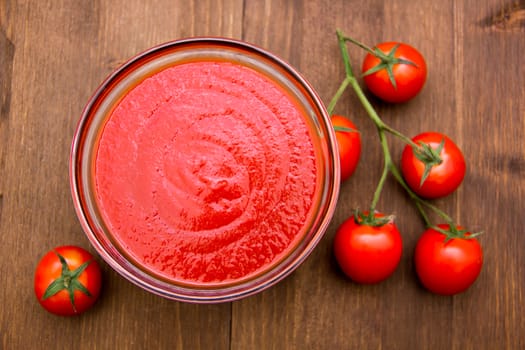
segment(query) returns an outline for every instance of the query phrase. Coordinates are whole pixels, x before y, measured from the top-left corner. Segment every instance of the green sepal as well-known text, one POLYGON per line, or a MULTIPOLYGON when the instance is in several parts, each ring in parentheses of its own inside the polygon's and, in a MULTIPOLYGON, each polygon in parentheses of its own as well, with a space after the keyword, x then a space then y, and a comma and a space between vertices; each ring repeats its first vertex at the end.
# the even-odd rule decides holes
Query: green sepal
POLYGON ((424 183, 430 174, 433 167, 442 163, 442 159, 440 155, 444 147, 445 139, 443 138, 437 148, 433 149, 430 145, 423 142, 419 142, 419 147, 414 146, 412 147, 415 157, 425 165, 424 171, 420 181, 420 187, 422 187, 424 183))
POLYGON ((65 289, 64 284, 64 277, 60 277, 56 279, 47 287, 42 297, 42 300, 45 300, 50 297, 56 294, 62 290, 65 289))
POLYGON ((54 253, 56 254, 60 261, 62 266, 61 276, 54 280, 46 289, 42 297, 42 301, 65 289, 67 292, 74 311, 76 312, 76 309, 74 297, 74 292, 78 290, 90 297, 92 296, 88 289, 78 280, 79 277, 85 270, 91 262, 91 260, 85 262, 73 271, 71 271, 64 257, 55 251, 54 253))
POLYGON ((354 220, 356 224, 360 225, 364 225, 374 227, 380 227, 392 223, 395 217, 392 215, 377 217, 375 216, 375 212, 371 210, 366 214, 356 209, 354 213, 354 220))
POLYGON ((358 130, 353 128, 341 126, 335 125, 333 127, 335 131, 346 132, 354 132, 359 133, 359 131, 358 130))
POLYGON ((431 226, 432 229, 441 233, 445 236, 444 243, 446 243, 451 240, 456 239, 464 239, 466 240, 475 238, 483 233, 482 231, 474 233, 466 234, 470 232, 465 229, 459 229, 455 224, 449 224, 447 229, 442 228, 437 226, 431 226))
POLYGON ((71 276, 72 280, 77 280, 80 275, 81 275, 91 262, 91 260, 85 262, 76 269, 75 270, 71 272, 71 276))
POLYGON ((382 62, 377 65, 369 69, 361 75, 363 76, 367 76, 375 73, 381 70, 386 69, 388 65, 382 62))
POLYGON ((397 83, 393 71, 393 66, 397 64, 405 64, 417 67, 417 64, 409 60, 394 57, 395 53, 399 47, 401 43, 396 43, 396 44, 387 55, 376 47, 369 53, 372 54, 382 62, 364 72, 362 76, 365 76, 373 74, 384 69, 386 69, 389 79, 394 89, 397 89, 397 83))
POLYGON ((73 288, 71 289, 75 290, 79 290, 83 293, 90 297, 92 296, 88 289, 81 283, 77 279, 73 279, 71 284, 73 288))

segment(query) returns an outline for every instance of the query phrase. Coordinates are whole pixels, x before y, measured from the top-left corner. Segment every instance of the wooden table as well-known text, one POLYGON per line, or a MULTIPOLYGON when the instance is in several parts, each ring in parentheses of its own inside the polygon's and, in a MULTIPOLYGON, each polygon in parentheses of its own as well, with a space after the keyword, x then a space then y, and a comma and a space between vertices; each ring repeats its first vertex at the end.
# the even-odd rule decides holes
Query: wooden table
MULTIPOLYGON (((525 1, 498 0, 438 1, 333 0, 329 1, 233 0, 172 0, 138 1, 4 0, 0 2, 0 294, 0 349, 161 349, 166 348, 203 349, 512 349, 525 348, 525 261, 524 212, 525 180, 525 1), (337 227, 358 207, 368 206, 381 171, 382 155, 375 130, 352 91, 347 92, 335 110, 350 117, 362 130, 364 154, 356 174, 342 186, 337 211, 325 236, 308 260, 288 278, 265 292, 237 302, 214 305, 192 305, 166 300, 148 293, 126 281, 104 264, 104 291, 96 307, 78 318, 60 318, 47 313, 39 306, 32 290, 34 268, 42 255, 56 245, 77 244, 93 251, 77 220, 70 195, 68 169, 70 143, 77 121, 87 100, 104 77, 131 56, 154 45, 182 37, 208 35, 241 39, 262 46, 288 61, 307 77, 327 104, 344 76, 335 34, 336 27, 370 45, 385 40, 404 40, 423 51, 429 66, 429 79, 422 93, 410 103, 393 106, 371 99, 384 120, 409 136, 428 130, 439 130, 451 136, 463 150, 468 163, 467 177, 457 193, 434 202, 465 226, 485 232, 481 239, 486 258, 479 280, 466 293, 452 297, 435 296, 418 284, 412 261, 414 244, 425 226, 407 196, 394 181, 388 181, 378 209, 395 214, 404 239, 404 252, 399 268, 391 278, 376 286, 362 286, 345 279, 334 262, 330 246, 337 227)), ((364 52, 351 48, 351 60, 357 67, 364 52)), ((403 145, 393 140, 390 147, 397 162, 403 145)))

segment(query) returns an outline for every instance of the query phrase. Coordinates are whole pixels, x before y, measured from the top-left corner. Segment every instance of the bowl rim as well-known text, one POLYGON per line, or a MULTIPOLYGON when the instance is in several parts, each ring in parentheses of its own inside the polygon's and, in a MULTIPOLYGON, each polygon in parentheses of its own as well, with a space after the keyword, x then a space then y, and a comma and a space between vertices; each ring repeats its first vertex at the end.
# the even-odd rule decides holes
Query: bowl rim
MULTIPOLYGON (((97 88, 91 96, 83 109, 75 129, 70 149, 69 168, 70 187, 75 211, 84 233, 96 251, 109 266, 124 278, 145 290, 166 298, 179 301, 195 303, 217 303, 238 300, 258 293, 278 283, 297 269, 312 252, 326 232, 335 211, 340 188, 340 168, 337 144, 335 132, 330 123, 330 117, 321 99, 310 83, 290 64, 272 53, 258 46, 242 40, 222 37, 201 36, 184 38, 170 41, 154 46, 135 55, 110 73, 97 88), (211 296, 206 293, 198 296, 169 292, 151 285, 129 271, 110 254, 97 238, 84 206, 85 199, 82 194, 80 161, 82 157, 82 147, 86 130, 89 129, 89 121, 92 109, 103 99, 108 87, 136 65, 140 67, 142 62, 153 55, 161 56, 163 51, 187 45, 193 46, 197 44, 221 46, 225 48, 234 47, 249 51, 270 61, 281 67, 304 89, 322 120, 319 120, 323 127, 327 137, 330 159, 333 169, 326 170, 333 175, 327 190, 328 202, 325 206, 324 214, 313 236, 300 254, 282 271, 269 280, 239 292, 237 286, 234 293, 228 293, 229 288, 211 289, 215 292, 220 290, 226 293, 211 296)), ((196 291, 194 288, 187 289, 176 284, 179 291, 196 291)))

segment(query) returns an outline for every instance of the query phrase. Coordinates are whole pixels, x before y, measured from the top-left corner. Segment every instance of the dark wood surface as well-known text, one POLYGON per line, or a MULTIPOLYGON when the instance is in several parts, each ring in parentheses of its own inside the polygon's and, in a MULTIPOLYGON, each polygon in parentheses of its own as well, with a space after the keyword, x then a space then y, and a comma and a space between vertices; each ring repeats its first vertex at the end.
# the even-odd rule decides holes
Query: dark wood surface
MULTIPOLYGON (((366 1, 196 0, 116 1, 52 0, 27 1, 1 0, 0 11, 0 349, 266 349, 525 349, 525 239, 524 235, 525 157, 525 2, 499 0, 437 1, 372 0, 366 1), (42 254, 56 245, 77 244, 93 252, 77 220, 70 196, 68 170, 70 142, 83 106, 104 77, 129 57, 156 44, 183 37, 207 35, 239 38, 264 47, 290 62, 307 77, 327 104, 344 76, 336 41, 336 27, 369 44, 392 39, 409 42, 425 54, 429 67, 428 82, 420 96, 405 105, 390 106, 371 99, 385 121, 408 135, 434 129, 450 135, 464 151, 469 166, 466 178, 458 192, 435 203, 467 227, 486 232, 480 239, 485 250, 485 264, 477 283, 464 294, 448 298, 427 293, 418 283, 413 269, 412 250, 424 225, 405 194, 393 181, 388 182, 378 209, 395 214, 404 239, 404 254, 398 270, 390 279, 376 286, 359 286, 343 278, 332 257, 331 244, 336 228, 355 208, 368 206, 380 173, 382 157, 375 130, 352 92, 347 92, 335 111, 350 116, 363 131, 363 156, 356 174, 343 185, 335 217, 320 245, 299 269, 278 285, 258 295, 237 302, 215 305, 192 305, 161 299, 130 284, 104 264, 104 291, 96 307, 78 318, 60 318, 47 313, 39 306, 32 292, 33 271, 42 254)), ((352 48, 352 60, 357 67, 364 54, 352 48)), ((398 159, 403 145, 391 142, 393 156, 398 159)))

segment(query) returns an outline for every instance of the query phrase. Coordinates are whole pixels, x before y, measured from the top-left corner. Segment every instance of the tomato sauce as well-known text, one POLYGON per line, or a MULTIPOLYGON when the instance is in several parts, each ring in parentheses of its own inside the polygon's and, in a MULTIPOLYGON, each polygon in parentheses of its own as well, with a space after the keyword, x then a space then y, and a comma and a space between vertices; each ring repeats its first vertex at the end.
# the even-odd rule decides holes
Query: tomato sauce
POLYGON ((95 184, 97 203, 106 224, 114 239, 143 269, 176 283, 206 285, 237 282, 263 272, 278 262, 297 245, 304 233, 307 220, 313 208, 317 171, 316 157, 307 122, 297 104, 284 89, 255 70, 232 62, 204 61, 185 63, 167 68, 145 79, 127 93, 111 113, 100 135, 95 163, 95 184))

